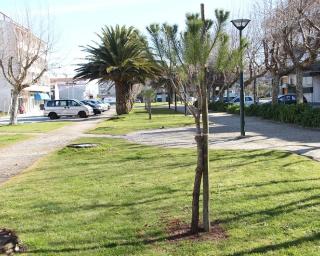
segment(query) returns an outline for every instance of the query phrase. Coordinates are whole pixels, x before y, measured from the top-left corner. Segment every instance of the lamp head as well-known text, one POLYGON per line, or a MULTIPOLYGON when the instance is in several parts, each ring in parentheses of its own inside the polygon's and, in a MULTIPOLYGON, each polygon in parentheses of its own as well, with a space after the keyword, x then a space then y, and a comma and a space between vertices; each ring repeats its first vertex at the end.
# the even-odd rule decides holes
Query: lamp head
POLYGON ((239 30, 243 30, 248 24, 251 21, 248 19, 236 19, 231 21, 234 26, 239 30))

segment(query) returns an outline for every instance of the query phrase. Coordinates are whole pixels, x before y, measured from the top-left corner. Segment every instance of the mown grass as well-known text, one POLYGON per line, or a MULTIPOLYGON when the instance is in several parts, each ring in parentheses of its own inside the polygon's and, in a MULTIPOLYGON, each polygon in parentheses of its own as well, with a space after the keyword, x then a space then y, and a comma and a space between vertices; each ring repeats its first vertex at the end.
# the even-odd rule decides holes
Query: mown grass
POLYGON ((89 133, 102 134, 106 134, 119 135, 140 130, 177 127, 191 125, 194 123, 193 118, 188 116, 187 117, 180 113, 175 112, 172 110, 161 108, 152 108, 152 119, 150 120, 148 119, 148 115, 145 109, 141 107, 142 108, 135 108, 133 111, 126 115, 117 116, 101 123, 93 130, 89 133))
POLYGON ((189 223, 191 211, 192 186, 196 157, 196 152, 192 149, 169 149, 143 146, 116 139, 84 138, 79 141, 100 143, 99 147, 92 149, 74 149, 66 148, 41 161, 38 165, 16 177, 0 187, 0 226, 14 228, 28 247, 27 255, 179 255, 243 256, 248 255, 299 256, 303 255, 314 256, 319 255, 320 237, 320 164, 307 158, 284 152, 264 151, 229 151, 219 150, 211 151, 210 158, 211 199, 210 205, 212 220, 219 222, 228 234, 228 238, 220 241, 167 241, 168 235, 165 231, 168 222, 176 218, 189 223))
POLYGON ((61 121, 63 122, 44 122, 26 123, 14 125, 0 125, 0 134, 1 132, 12 133, 42 133, 51 131, 62 127, 71 124, 71 122, 65 122, 61 121))
POLYGON ((0 134, 0 148, 6 146, 19 142, 23 140, 25 140, 31 137, 31 136, 26 135, 22 134, 14 134, 10 135, 6 134, 0 134))

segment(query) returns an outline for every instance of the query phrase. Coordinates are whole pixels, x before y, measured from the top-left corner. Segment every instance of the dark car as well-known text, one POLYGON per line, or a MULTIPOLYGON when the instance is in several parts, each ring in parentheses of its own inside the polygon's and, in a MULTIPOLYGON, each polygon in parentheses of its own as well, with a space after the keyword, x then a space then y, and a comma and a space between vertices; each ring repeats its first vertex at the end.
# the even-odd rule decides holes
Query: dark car
MULTIPOLYGON (((233 101, 236 97, 237 96, 229 96, 229 100, 228 97, 224 96, 223 98, 223 102, 225 103, 229 103, 233 101)), ((218 98, 216 98, 215 102, 220 102, 219 96, 218 98)))
POLYGON ((92 108, 95 115, 103 113, 102 112, 101 106, 94 104, 85 100, 84 100, 82 101, 81 102, 86 105, 91 107, 92 108))
MULTIPOLYGON (((296 104, 297 102, 296 95, 294 94, 286 94, 284 95, 279 95, 278 98, 278 103, 281 104, 296 104)), ((306 103, 307 103, 307 101, 305 97, 303 97, 303 102, 306 103)))

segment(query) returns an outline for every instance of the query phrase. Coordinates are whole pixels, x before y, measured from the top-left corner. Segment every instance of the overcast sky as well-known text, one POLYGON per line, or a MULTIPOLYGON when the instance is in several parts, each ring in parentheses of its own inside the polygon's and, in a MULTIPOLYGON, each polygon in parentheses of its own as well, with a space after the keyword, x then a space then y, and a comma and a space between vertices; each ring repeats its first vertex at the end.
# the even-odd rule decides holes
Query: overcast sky
POLYGON ((156 0, 0 0, 0 11, 15 19, 20 20, 26 8, 29 10, 31 18, 40 20, 47 15, 49 9, 51 23, 54 28, 54 36, 55 40, 54 49, 55 53, 50 62, 58 62, 62 68, 54 70, 58 73, 64 73, 72 74, 74 64, 78 63, 80 58, 84 56, 78 45, 86 45, 97 39, 95 33, 99 32, 104 25, 132 25, 139 29, 145 34, 145 27, 150 24, 155 22, 160 23, 166 22, 183 26, 186 13, 195 12, 199 12, 200 7, 200 3, 205 3, 206 17, 213 17, 214 10, 217 8, 222 8, 231 12, 231 18, 239 18, 247 16, 253 0, 156 0))

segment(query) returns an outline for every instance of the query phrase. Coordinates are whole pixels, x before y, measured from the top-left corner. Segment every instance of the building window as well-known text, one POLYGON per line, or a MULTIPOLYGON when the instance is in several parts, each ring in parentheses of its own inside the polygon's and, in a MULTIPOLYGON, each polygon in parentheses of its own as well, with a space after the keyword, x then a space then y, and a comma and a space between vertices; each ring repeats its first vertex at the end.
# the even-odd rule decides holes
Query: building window
POLYGON ((313 93, 313 87, 304 87, 303 89, 303 93, 313 93))

